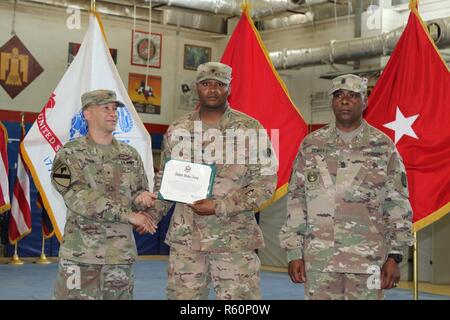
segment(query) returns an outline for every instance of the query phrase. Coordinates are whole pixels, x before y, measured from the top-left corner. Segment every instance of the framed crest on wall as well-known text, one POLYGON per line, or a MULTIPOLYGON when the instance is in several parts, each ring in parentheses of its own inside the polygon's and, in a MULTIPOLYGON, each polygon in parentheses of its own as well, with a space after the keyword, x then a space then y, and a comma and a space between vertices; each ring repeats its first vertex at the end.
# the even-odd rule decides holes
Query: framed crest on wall
POLYGON ((146 67, 148 62, 149 67, 156 68, 161 68, 161 54, 162 34, 152 33, 149 40, 148 32, 138 31, 132 30, 132 40, 131 63, 133 65, 142 66, 146 67))

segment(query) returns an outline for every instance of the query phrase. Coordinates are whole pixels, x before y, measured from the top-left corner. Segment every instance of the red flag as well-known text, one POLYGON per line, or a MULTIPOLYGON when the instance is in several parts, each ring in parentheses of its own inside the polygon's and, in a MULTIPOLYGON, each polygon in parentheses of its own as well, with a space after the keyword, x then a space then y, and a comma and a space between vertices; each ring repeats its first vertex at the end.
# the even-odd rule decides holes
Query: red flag
POLYGON ((43 203, 42 197, 39 193, 36 202, 37 207, 41 209, 41 216, 42 232, 44 239, 48 239, 52 237, 53 236, 55 232, 54 231, 53 225, 43 203))
POLYGON ((8 173, 8 159, 7 152, 8 136, 7 131, 3 124, 0 121, 0 214, 10 209, 8 173))
MULTIPOLYGON (((14 186, 14 192, 11 207, 11 216, 9 222, 9 226, 8 230, 10 243, 14 244, 29 233, 31 232, 31 213, 30 190, 30 183, 28 171, 24 163, 22 156, 21 147, 20 149, 17 164, 17 175, 14 186)), ((22 121, 21 128, 22 131, 21 136, 21 145, 25 134, 25 127, 22 121)))
POLYGON ((245 5, 242 15, 231 37, 220 62, 231 66, 233 70, 232 88, 229 100, 231 107, 244 113, 258 120, 268 132, 277 155, 279 163, 277 191, 272 201, 276 201, 286 193, 293 163, 302 140, 307 133, 307 126, 298 110, 290 98, 283 82, 274 68, 267 51, 249 15, 247 7, 245 5), (279 136, 275 137, 271 135, 271 129, 279 129, 279 136), (279 137, 279 145, 276 144, 279 137))
POLYGON ((450 96, 450 73, 445 63, 440 56, 419 15, 413 0, 408 23, 370 97, 366 118, 368 122, 386 133, 395 143, 403 158, 408 176, 408 186, 413 213, 414 230, 418 231, 442 217, 450 211, 450 116, 449 108, 450 96))

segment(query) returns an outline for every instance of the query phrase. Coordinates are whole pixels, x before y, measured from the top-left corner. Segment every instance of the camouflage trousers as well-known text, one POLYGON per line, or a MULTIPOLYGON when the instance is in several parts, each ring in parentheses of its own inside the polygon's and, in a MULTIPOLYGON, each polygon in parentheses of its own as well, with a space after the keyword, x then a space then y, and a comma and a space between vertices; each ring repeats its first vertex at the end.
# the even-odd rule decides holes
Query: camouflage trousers
POLYGON ((62 300, 62 299, 79 300, 133 300, 134 278, 133 270, 131 264, 119 265, 105 264, 107 265, 89 264, 84 264, 64 259, 60 259, 58 267, 58 273, 55 286, 53 299, 62 300))
POLYGON ((370 274, 335 273, 329 272, 319 272, 307 271, 306 275, 307 279, 305 285, 305 299, 312 300, 380 300, 384 299, 383 289, 369 289, 368 281, 370 281, 369 277, 374 276, 370 274))
POLYGON ((197 251, 172 246, 170 250, 168 273, 167 298, 170 300, 204 300, 208 298, 209 290, 209 284, 212 283, 217 299, 222 300, 254 300, 261 299, 260 288, 260 259, 254 251, 217 253, 197 251))

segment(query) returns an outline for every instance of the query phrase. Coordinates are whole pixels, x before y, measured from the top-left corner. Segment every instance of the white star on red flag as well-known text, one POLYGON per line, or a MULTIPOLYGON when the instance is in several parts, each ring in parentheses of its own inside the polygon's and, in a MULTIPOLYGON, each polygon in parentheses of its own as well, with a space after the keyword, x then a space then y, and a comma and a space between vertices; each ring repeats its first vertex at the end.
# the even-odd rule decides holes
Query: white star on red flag
POLYGON ((412 128, 412 126, 415 121, 419 116, 419 114, 414 115, 409 117, 405 117, 397 105, 396 114, 396 118, 394 121, 384 124, 383 126, 395 131, 395 144, 405 135, 412 137, 416 139, 420 139, 418 137, 412 128))

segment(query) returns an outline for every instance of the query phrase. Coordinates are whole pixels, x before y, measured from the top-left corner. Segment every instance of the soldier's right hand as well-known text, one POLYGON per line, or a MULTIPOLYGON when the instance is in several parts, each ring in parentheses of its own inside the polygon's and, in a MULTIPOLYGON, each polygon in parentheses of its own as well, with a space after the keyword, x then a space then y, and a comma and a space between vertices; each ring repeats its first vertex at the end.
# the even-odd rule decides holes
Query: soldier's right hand
POLYGON ((305 271, 304 260, 302 259, 297 259, 289 262, 288 268, 288 272, 292 282, 297 283, 302 283, 306 282, 306 276, 305 271))
POLYGON ((134 199, 135 204, 147 207, 149 208, 153 206, 154 202, 154 201, 157 197, 156 193, 152 193, 147 191, 145 191, 140 194, 140 195, 136 197, 135 201, 134 199))
POLYGON ((156 232, 157 226, 151 218, 150 216, 146 215, 142 212, 132 212, 130 215, 129 220, 130 224, 132 224, 135 228, 138 233, 142 235, 142 234, 149 233, 153 234, 156 232))

